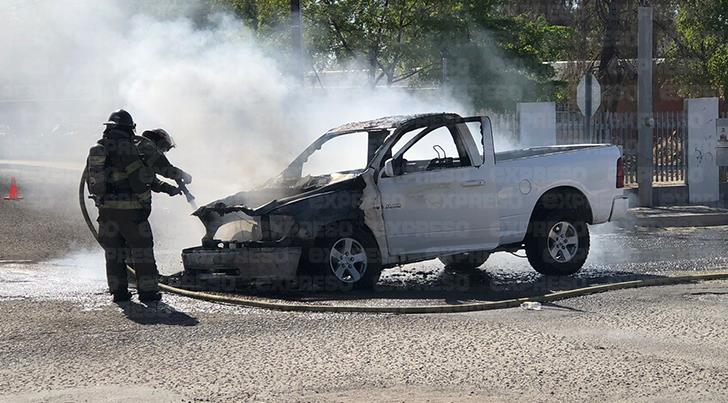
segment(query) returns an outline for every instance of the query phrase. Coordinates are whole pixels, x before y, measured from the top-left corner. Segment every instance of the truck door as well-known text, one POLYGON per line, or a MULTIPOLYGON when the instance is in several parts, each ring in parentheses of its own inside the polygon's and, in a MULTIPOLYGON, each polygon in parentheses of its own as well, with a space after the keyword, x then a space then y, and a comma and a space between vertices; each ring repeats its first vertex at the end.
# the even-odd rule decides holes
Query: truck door
POLYGON ((384 168, 380 171, 379 184, 388 246, 392 255, 451 252, 492 249, 498 245, 498 227, 497 193, 492 164, 485 164, 465 123, 417 129, 407 133, 392 146, 392 159, 393 171, 388 174, 384 168))

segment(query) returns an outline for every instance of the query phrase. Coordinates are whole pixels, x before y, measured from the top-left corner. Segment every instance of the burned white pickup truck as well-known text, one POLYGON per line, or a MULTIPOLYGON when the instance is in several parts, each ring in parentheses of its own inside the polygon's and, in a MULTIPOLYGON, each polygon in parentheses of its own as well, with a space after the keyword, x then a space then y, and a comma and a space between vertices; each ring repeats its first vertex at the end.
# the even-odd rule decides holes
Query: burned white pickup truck
POLYGON ((628 204, 623 192, 624 177, 621 153, 617 146, 596 144, 541 147, 495 153, 490 121, 487 117, 462 117, 455 114, 441 113, 411 116, 397 116, 343 125, 327 132, 302 152, 282 173, 259 188, 212 202, 193 213, 205 224, 206 233, 201 246, 183 250, 185 275, 207 278, 226 276, 244 280, 293 278, 304 273, 323 276, 328 283, 365 289, 376 283, 383 268, 436 258, 456 268, 476 267, 484 263, 491 252, 525 250, 533 269, 545 275, 571 275, 580 269, 588 256, 590 239, 587 224, 605 223, 625 213, 628 204))

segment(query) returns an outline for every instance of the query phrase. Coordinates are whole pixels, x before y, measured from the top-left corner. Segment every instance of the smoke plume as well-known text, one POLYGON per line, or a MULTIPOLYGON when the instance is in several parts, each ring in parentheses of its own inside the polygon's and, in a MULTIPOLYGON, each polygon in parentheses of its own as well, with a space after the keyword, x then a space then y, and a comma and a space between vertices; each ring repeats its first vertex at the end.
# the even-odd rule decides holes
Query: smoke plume
MULTIPOLYGON (((167 155, 173 163, 194 175, 191 190, 205 203, 259 183, 281 171, 303 147, 328 129, 348 121, 363 120, 389 115, 445 111, 468 113, 467 108, 440 93, 424 96, 403 90, 367 89, 364 83, 344 83, 331 90, 303 88, 285 71, 275 50, 259 44, 251 30, 229 15, 218 14, 201 26, 190 17, 194 2, 162 18, 140 7, 147 3, 116 0, 86 0, 64 1, 41 0, 3 2, 0 7, 0 110, 0 158, 74 161, 82 168, 89 147, 101 136, 101 124, 112 110, 122 107, 131 112, 141 130, 163 127, 173 135, 178 146, 167 155)), ((156 195, 153 222, 158 245, 168 235, 185 239, 166 245, 178 255, 179 248, 199 241, 201 230, 182 199, 156 195), (180 225, 192 230, 179 231, 180 225)))
MULTIPOLYGON (((300 88, 278 63, 273 50, 258 44, 253 33, 229 15, 218 14, 202 28, 184 14, 192 7, 183 8, 178 15, 161 19, 139 10, 130 9, 126 2, 109 0, 83 0, 70 2, 41 1, 12 3, 4 6, 0 45, 3 85, 0 97, 6 100, 2 118, 12 135, 42 137, 41 142, 33 142, 34 147, 47 159, 83 159, 88 148, 100 135, 102 122, 111 110, 121 106, 132 112, 141 130, 162 126, 173 134, 178 145, 169 158, 195 175, 197 191, 215 197, 255 183, 281 169, 306 144, 329 128, 347 121, 369 119, 385 115, 440 111, 467 112, 452 99, 415 96, 404 91, 356 88, 346 91, 325 91, 300 88)), ((19 154, 31 151, 20 147, 19 154)))

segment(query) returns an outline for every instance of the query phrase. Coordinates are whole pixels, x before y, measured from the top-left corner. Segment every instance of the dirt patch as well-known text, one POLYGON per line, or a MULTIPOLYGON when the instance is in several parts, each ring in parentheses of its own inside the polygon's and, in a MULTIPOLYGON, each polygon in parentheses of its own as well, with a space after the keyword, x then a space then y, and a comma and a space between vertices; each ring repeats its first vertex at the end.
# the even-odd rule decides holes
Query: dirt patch
POLYGON ((77 184, 78 179, 73 171, 54 171, 35 168, 14 168, 0 167, 0 192, 3 197, 8 193, 11 177, 15 177, 23 199, 18 201, 0 200, 0 259, 17 259, 44 260, 62 256, 74 249, 94 247, 95 242, 85 225, 78 206, 77 184))

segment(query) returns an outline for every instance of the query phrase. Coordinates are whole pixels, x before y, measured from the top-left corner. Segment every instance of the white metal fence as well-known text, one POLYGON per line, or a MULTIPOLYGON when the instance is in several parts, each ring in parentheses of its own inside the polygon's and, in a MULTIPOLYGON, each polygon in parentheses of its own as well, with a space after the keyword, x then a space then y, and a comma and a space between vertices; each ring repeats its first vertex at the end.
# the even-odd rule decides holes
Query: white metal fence
MULTIPOLYGON (((556 144, 605 143, 620 145, 623 149, 625 168, 625 181, 630 184, 637 184, 638 135, 637 114, 632 112, 614 113, 606 112, 596 114, 591 120, 589 130, 586 129, 588 121, 579 111, 558 111, 556 117, 556 144)), ((684 183, 686 174, 686 153, 687 133, 685 112, 659 112, 654 114, 653 147, 654 174, 653 181, 657 183, 684 183)), ((514 143, 518 140, 518 123, 514 114, 490 114, 495 134, 501 137, 513 139, 514 143)))

